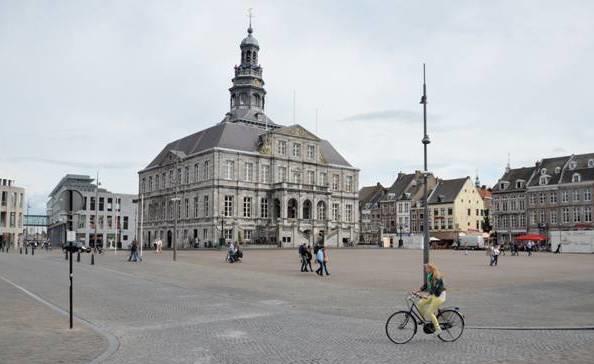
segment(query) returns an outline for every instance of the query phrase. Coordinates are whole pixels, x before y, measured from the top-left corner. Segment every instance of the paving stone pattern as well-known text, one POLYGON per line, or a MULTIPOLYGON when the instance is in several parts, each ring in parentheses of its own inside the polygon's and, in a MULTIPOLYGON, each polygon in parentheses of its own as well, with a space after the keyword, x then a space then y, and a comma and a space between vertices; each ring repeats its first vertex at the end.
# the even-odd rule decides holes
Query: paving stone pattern
MULTIPOLYGON (((419 251, 331 250, 330 277, 320 278, 311 273, 299 273, 295 251, 247 251, 243 264, 224 264, 224 252, 178 252, 178 262, 173 263, 168 252, 158 255, 145 251, 143 263, 127 263, 125 254, 109 252, 96 258, 96 266, 90 266, 87 254, 75 268, 75 291, 76 313, 117 337, 120 348, 105 361, 111 363, 390 363, 398 362, 417 363, 590 363, 594 354, 594 331, 501 331, 468 329, 458 342, 450 344, 420 333, 407 345, 393 345, 385 336, 384 323, 390 312, 403 307, 403 293, 419 284, 419 251)), ((555 326, 594 325, 594 282, 590 279, 594 264, 594 256, 568 256, 536 255, 532 257, 503 257, 500 268, 489 268, 482 254, 463 255, 451 252, 433 252, 435 258, 447 275, 448 303, 462 307, 469 326, 555 326)), ((61 307, 67 307, 66 263, 58 252, 29 256, 0 254, 0 274, 61 307)))

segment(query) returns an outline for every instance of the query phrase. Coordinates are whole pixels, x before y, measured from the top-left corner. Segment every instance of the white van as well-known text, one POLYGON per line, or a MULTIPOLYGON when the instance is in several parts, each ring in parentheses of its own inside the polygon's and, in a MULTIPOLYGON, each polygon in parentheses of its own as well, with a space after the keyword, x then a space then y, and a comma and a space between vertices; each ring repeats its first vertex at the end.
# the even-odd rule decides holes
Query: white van
POLYGON ((472 249, 476 250, 485 248, 485 238, 479 235, 467 235, 465 236, 460 236, 459 239, 460 245, 459 243, 459 248, 455 242, 454 247, 460 249, 472 249))

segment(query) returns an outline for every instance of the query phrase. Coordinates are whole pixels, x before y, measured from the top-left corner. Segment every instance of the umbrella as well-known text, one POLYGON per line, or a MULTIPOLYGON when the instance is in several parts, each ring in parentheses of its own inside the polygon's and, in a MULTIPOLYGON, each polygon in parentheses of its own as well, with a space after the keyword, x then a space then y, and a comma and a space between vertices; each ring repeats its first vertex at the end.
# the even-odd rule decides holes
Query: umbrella
POLYGON ((527 234, 523 235, 516 237, 516 240, 521 241, 542 241, 546 240, 546 237, 542 235, 538 234, 527 234))
POLYGON ((430 240, 431 242, 440 241, 440 239, 433 237, 431 237, 430 240))

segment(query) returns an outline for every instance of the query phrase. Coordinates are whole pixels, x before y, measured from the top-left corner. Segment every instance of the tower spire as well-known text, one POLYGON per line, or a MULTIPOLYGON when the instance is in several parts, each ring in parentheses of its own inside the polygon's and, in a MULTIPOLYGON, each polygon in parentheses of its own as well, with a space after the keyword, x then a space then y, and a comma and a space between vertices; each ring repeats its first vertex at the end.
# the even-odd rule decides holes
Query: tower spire
POLYGON ((252 12, 253 8, 249 8, 248 11, 249 25, 248 29, 248 33, 251 34, 253 33, 252 22, 252 18, 254 17, 252 12))
POLYGON ((248 22, 247 36, 240 42, 241 60, 240 64, 234 67, 234 76, 232 80, 232 85, 229 89, 230 95, 230 110, 227 114, 223 122, 238 122, 260 127, 265 129, 279 127, 265 116, 265 109, 266 91, 264 87, 265 83, 262 76, 262 68, 259 62, 259 55, 260 47, 258 41, 253 35, 253 30, 252 25, 254 16, 251 7, 248 11, 249 24, 248 22))

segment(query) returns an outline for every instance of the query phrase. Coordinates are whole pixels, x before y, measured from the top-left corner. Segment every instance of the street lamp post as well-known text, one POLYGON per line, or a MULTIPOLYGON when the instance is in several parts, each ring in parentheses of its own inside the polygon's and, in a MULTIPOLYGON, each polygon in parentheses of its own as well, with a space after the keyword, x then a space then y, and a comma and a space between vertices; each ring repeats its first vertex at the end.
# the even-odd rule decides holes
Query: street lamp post
MULTIPOLYGON (((427 154, 428 144, 430 144, 430 139, 427 130, 427 98, 426 87, 425 64, 423 64, 423 94, 420 102, 423 106, 423 124, 424 136, 422 140, 424 151, 424 168, 423 175, 424 187, 423 191, 424 213, 424 233, 423 256, 423 266, 429 262, 429 246, 430 240, 428 218, 428 185, 427 187, 428 179, 428 159, 427 154)), ((422 270, 423 282, 426 283, 427 278, 423 268, 422 270)))

